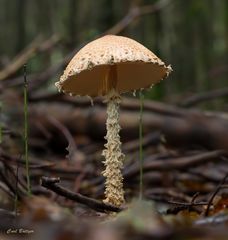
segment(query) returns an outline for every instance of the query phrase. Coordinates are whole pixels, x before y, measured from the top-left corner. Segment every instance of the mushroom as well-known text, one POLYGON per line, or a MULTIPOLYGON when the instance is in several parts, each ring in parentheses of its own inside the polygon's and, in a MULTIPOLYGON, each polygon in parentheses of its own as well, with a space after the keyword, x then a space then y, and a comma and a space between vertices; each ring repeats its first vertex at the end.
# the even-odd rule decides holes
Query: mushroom
POLYGON ((60 79, 56 84, 59 91, 73 95, 81 95, 93 97, 100 96, 104 96, 107 107, 107 120, 106 125, 107 131, 105 149, 102 153, 105 159, 104 164, 106 168, 103 172, 103 176, 106 178, 105 185, 105 198, 104 202, 118 206, 122 205, 124 201, 123 179, 121 171, 125 157, 121 150, 121 143, 119 133, 120 129, 119 120, 119 105, 121 101, 120 93, 122 93, 150 87, 164 78, 168 76, 172 69, 164 64, 156 55, 139 43, 127 37, 111 35, 106 35, 89 43, 80 50, 72 59, 60 79))

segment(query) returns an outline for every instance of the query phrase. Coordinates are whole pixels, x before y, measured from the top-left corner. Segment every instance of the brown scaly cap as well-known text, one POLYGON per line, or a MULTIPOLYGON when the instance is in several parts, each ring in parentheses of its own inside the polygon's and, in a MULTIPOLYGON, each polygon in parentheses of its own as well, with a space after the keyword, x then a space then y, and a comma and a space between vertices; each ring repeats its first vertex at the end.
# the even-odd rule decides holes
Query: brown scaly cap
POLYGON ((157 56, 148 49, 136 41, 126 37, 110 35, 105 36, 91 42, 82 48, 72 59, 60 79, 56 84, 59 90, 72 95, 87 95, 93 97, 107 94, 107 73, 112 65, 116 65, 117 77, 117 81, 116 90, 120 93, 136 90, 143 88, 147 88, 168 76, 172 70, 170 66, 166 66, 157 56))

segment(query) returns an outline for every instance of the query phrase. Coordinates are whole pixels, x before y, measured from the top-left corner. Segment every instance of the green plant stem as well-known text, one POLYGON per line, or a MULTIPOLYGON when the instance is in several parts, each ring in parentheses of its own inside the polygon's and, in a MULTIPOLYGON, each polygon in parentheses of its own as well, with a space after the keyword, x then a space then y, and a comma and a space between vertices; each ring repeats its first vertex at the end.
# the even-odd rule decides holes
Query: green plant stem
POLYGON ((139 190, 140 188, 139 196, 140 200, 142 200, 143 190, 143 143, 142 145, 143 137, 143 124, 142 120, 143 116, 144 98, 142 91, 139 92, 140 102, 140 108, 139 125, 139 151, 140 169, 140 175, 139 190))
POLYGON ((16 181, 15 192, 14 207, 15 214, 17 217, 18 209, 18 181, 19 167, 18 163, 17 162, 16 175, 16 181))
POLYGON ((2 132, 2 102, 0 102, 0 144, 1 144, 3 139, 1 138, 3 137, 2 132))
POLYGON ((30 174, 29 164, 28 151, 28 86, 26 72, 26 65, 24 65, 24 155, 26 167, 26 171, 27 185, 27 193, 30 197, 31 193, 30 174))

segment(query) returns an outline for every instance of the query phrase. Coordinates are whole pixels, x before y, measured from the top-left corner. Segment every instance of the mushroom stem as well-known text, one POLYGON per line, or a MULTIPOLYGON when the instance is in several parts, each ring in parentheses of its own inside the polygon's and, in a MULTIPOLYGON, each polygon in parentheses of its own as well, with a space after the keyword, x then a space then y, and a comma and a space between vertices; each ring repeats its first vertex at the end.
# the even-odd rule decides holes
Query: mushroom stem
POLYGON ((107 107, 107 119, 106 123, 107 133, 105 138, 108 142, 104 145, 106 149, 101 153, 105 158, 104 164, 106 168, 103 172, 103 176, 106 177, 105 188, 105 198, 104 202, 112 204, 116 206, 119 206, 124 203, 123 177, 122 176, 121 170, 123 166, 124 155, 121 150, 121 143, 119 133, 120 129, 119 120, 119 105, 121 101, 121 98, 117 91, 113 89, 106 95, 107 107))

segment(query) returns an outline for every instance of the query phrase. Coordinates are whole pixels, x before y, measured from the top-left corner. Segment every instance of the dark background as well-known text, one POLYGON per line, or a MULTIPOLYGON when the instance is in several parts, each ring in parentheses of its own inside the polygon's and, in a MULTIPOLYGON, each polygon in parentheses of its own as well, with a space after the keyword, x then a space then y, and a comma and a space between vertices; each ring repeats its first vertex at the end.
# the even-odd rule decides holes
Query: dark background
MULTIPOLYGON (((0 66, 3 70, 13 59, 30 45, 37 41, 41 47, 33 56, 26 59, 28 66, 27 70, 28 75, 36 73, 36 78, 28 81, 39 80, 40 74, 44 74, 52 69, 53 71, 45 76, 36 88, 41 89, 49 85, 48 91, 56 91, 53 83, 58 80, 66 64, 70 58, 63 60, 69 53, 73 55, 77 50, 87 42, 105 33, 114 33, 130 37, 142 43, 156 54, 166 63, 172 65, 174 71, 167 80, 160 83, 157 87, 146 93, 147 97, 177 104, 192 95, 217 89, 221 89, 227 86, 228 56, 228 0, 165 0, 161 1, 147 0, 69 0, 53 0, 49 1, 43 0, 36 1, 32 0, 0 0, 0 23, 1 27, 0 46, 0 66), (52 45, 42 50, 42 44, 48 40, 52 45), (116 29, 112 27, 118 24, 116 29)), ((205 108, 228 108, 224 103, 227 98, 223 98, 203 104, 205 108)), ((19 67, 18 70, 7 76, 7 78, 15 78, 23 73, 19 67)))

